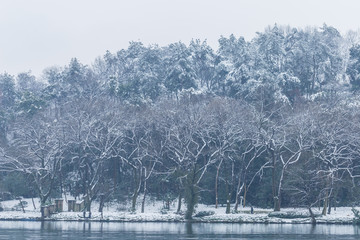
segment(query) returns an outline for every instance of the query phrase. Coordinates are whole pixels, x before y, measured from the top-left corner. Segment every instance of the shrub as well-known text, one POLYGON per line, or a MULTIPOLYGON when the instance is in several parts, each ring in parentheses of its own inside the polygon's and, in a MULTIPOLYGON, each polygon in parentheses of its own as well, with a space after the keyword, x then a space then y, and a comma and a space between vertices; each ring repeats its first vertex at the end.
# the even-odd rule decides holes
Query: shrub
POLYGON ((213 211, 201 211, 199 212, 195 215, 194 216, 194 217, 198 217, 200 218, 213 215, 216 213, 213 211))

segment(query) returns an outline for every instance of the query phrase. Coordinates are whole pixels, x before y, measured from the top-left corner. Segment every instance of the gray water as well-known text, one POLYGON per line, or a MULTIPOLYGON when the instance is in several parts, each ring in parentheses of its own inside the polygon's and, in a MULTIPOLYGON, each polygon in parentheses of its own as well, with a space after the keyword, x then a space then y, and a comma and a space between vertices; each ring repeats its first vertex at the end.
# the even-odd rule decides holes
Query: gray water
POLYGON ((21 222, 5 221, 0 223, 0 239, 29 239, 33 240, 42 239, 46 240, 59 239, 74 239, 78 240, 87 239, 120 239, 124 240, 135 239, 139 240, 144 239, 156 240, 161 239, 167 240, 176 239, 249 239, 255 240, 266 239, 284 239, 288 240, 297 239, 337 239, 341 240, 354 239, 360 239, 360 227, 351 225, 321 225, 313 226, 309 225, 273 224, 232 224, 210 223, 130 223, 66 222, 21 222))

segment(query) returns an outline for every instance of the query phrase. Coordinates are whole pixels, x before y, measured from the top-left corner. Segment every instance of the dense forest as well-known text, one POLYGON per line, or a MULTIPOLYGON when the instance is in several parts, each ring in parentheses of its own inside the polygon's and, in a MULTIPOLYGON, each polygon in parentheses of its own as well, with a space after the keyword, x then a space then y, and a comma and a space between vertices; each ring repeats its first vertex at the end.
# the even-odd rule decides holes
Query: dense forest
POLYGON ((190 219, 197 203, 224 205, 227 213, 236 212, 240 206, 250 205, 278 210, 282 207, 308 207, 321 206, 325 215, 332 207, 358 205, 360 197, 360 101, 358 92, 360 87, 360 36, 354 33, 343 36, 334 28, 325 24, 319 28, 296 28, 274 25, 257 34, 251 41, 233 36, 221 37, 216 52, 205 41, 193 40, 188 45, 178 42, 162 47, 155 45, 145 46, 140 42, 130 42, 129 47, 115 53, 107 52, 90 66, 83 65, 74 57, 66 67, 48 67, 37 80, 29 71, 13 76, 6 73, 0 74, 0 192, 22 197, 39 197, 42 203, 65 194, 84 199, 88 210, 95 200, 101 209, 108 201, 128 201, 132 211, 146 211, 144 203, 149 198, 165 201, 176 201, 178 212, 184 211, 186 218, 190 219), (184 198, 186 205, 181 207, 184 198))

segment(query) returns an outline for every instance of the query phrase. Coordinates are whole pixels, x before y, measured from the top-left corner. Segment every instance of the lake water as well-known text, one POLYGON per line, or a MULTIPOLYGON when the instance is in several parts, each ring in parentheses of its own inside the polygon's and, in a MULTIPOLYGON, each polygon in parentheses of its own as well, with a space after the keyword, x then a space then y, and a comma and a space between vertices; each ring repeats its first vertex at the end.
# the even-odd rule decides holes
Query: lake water
POLYGON ((46 240, 59 239, 74 239, 78 240, 87 239, 119 239, 124 240, 135 239, 139 240, 144 239, 154 240, 163 239, 193 239, 250 239, 254 240, 273 239, 284 239, 288 240, 297 239, 337 239, 341 240, 354 239, 360 239, 360 227, 351 225, 321 225, 313 226, 309 225, 271 224, 236 224, 206 223, 125 223, 71 222, 48 222, 2 221, 0 224, 0 239, 29 239, 33 240, 42 239, 46 240))

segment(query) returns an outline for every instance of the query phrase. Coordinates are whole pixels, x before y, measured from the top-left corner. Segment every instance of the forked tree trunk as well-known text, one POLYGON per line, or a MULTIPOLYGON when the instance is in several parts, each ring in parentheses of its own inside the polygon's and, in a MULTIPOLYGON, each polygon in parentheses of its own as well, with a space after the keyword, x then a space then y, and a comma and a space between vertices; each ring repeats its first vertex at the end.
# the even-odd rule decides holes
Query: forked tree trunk
POLYGON ((309 207, 309 211, 311 218, 311 222, 314 226, 316 223, 316 221, 315 216, 312 211, 311 207, 309 207))

